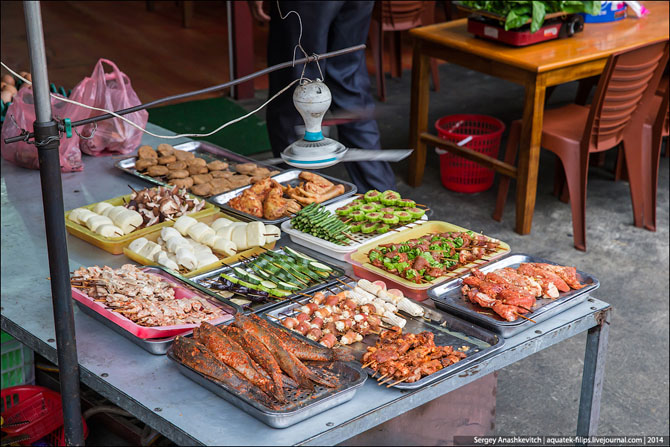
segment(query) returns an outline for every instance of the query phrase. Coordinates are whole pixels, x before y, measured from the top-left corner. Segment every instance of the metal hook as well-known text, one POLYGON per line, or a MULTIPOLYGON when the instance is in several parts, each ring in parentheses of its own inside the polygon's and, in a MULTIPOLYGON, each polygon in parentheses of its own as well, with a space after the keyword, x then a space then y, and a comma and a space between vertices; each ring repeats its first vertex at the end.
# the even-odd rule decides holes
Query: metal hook
POLYGON ((73 128, 74 132, 82 139, 87 140, 89 140, 93 138, 98 126, 97 127, 97 122, 94 122, 95 127, 92 130, 89 136, 87 136, 87 137, 80 134, 76 129, 77 128, 73 128))

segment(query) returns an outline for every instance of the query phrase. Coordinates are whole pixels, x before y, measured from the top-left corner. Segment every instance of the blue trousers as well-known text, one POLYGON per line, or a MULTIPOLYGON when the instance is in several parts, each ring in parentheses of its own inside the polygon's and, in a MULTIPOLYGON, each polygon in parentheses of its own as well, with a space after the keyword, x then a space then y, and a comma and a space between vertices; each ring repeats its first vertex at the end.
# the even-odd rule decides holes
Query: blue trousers
MULTIPOLYGON (((303 28, 302 45, 308 55, 323 53, 365 43, 367 38, 373 5, 373 1, 281 1, 280 6, 283 16, 293 9, 301 15, 303 28)), ((333 98, 330 110, 355 111, 371 117, 374 105, 370 90, 370 81, 366 66, 364 50, 318 61, 333 98)), ((289 89, 268 105, 266 118, 269 136, 274 155, 278 157, 280 152, 301 136, 296 135, 295 126, 304 124, 292 101, 293 89, 289 89)), ((268 42, 268 66, 290 60, 299 36, 300 28, 297 15, 291 14, 282 21, 273 0, 270 13, 271 17, 268 42)), ((395 188, 395 175, 387 162, 350 162, 345 165, 353 182, 362 193, 373 188, 382 191, 395 188)), ((375 119, 364 119, 359 121, 338 125, 338 140, 348 148, 380 149, 379 130, 375 119)), ((272 96, 293 80, 301 76, 303 64, 269 73, 269 95, 272 96)), ((315 62, 306 66, 305 77, 313 79, 322 77, 315 62)), ((296 58, 303 57, 302 51, 296 49, 296 58)))

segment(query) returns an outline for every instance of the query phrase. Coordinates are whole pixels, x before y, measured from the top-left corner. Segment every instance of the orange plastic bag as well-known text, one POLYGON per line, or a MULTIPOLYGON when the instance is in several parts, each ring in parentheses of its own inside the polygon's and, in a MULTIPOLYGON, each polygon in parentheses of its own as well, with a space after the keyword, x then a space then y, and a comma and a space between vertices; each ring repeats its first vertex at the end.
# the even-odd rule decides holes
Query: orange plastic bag
MULTIPOLYGON (((38 150, 35 145, 22 141, 6 144, 3 139, 20 135, 22 130, 33 132, 33 124, 36 118, 35 113, 32 87, 27 85, 22 87, 14 98, 8 109, 3 123, 1 135, 1 153, 3 158, 19 166, 32 169, 39 169, 38 150)), ((61 137, 59 151, 61 171, 65 172, 82 171, 83 167, 79 145, 79 136, 74 133, 71 138, 61 137)), ((52 113, 55 118, 69 118, 75 112, 74 108, 81 108, 56 99, 52 95, 51 100, 52 113)))
MULTIPOLYGON (((115 111, 135 106, 141 103, 131 84, 129 77, 118 69, 112 61, 105 59, 100 59, 97 63, 91 76, 84 79, 73 89, 70 99, 85 104, 108 110, 115 111), (112 69, 112 73, 105 73, 103 63, 112 69)), ((141 130, 118 118, 109 119, 79 127, 78 132, 84 137, 80 139, 79 146, 82 152, 94 156, 130 153, 138 147, 142 136, 141 130), (92 138, 86 138, 92 134, 92 138)), ((144 129, 148 120, 148 113, 146 109, 123 116, 144 129)), ((77 116, 78 119, 101 115, 103 112, 80 108, 89 112, 82 117, 77 116)))

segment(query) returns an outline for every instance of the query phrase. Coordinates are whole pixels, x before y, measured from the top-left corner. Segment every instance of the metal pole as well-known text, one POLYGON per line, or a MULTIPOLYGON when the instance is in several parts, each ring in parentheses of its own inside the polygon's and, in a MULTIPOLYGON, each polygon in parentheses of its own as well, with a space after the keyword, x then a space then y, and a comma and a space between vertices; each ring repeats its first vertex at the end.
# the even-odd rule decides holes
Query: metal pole
MULTIPOLYGON (((121 110, 115 111, 118 115, 123 115, 149 108, 172 101, 185 99, 207 93, 211 93, 217 91, 242 83, 277 70, 287 68, 295 65, 338 56, 356 51, 364 50, 366 46, 363 44, 318 55, 309 56, 293 61, 289 61, 265 68, 259 71, 225 83, 199 90, 167 97, 121 110)), ((77 121, 71 123, 72 127, 76 127, 107 119, 113 118, 113 115, 108 113, 77 121)), ((6 144, 21 141, 27 138, 33 137, 33 132, 26 135, 21 135, 14 137, 9 137, 4 140, 6 144)))
POLYGON ((34 125, 35 143, 38 150, 43 206, 44 211, 57 346, 57 351, 66 445, 84 445, 79 388, 79 369, 77 357, 74 320, 70 284, 68 255, 67 250, 59 154, 59 134, 57 124, 52 118, 42 21, 39 1, 24 1, 24 11, 30 56, 36 117, 34 125))

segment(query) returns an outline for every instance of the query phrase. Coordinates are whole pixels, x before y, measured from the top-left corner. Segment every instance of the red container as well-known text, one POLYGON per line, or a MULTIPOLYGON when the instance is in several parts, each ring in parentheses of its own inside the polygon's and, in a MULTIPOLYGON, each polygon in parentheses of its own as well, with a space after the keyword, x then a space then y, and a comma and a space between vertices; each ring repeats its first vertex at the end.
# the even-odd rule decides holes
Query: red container
MULTIPOLYGON (((504 123, 496 118, 484 115, 472 114, 458 114, 443 117, 437 120, 435 124, 438 134, 442 138, 457 144, 470 136, 470 141, 462 145, 468 148, 497 159, 502 134, 505 129, 504 123)), ((470 193, 482 192, 490 188, 493 184, 495 172, 476 163, 438 149, 437 150, 440 155, 440 163, 441 181, 446 188, 457 192, 470 193)))
MULTIPOLYGON (((52 445, 65 445, 63 433, 63 418, 60 394, 46 388, 38 386, 16 386, 1 390, 2 404, 3 432, 11 436, 26 435, 30 438, 20 442, 21 445, 30 445, 48 435, 52 445), (29 422, 15 427, 6 427, 10 424, 25 421, 29 422)), ((84 430, 84 435, 87 436, 88 432, 86 425, 82 418, 84 430)))

